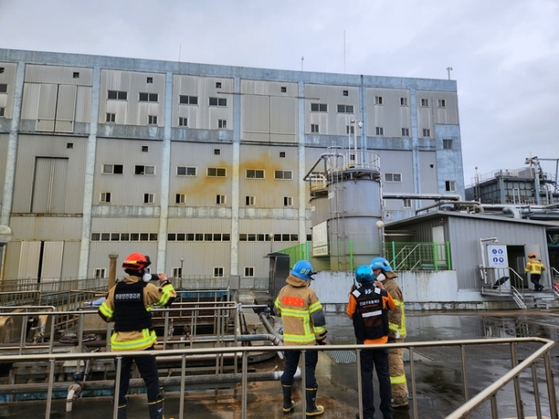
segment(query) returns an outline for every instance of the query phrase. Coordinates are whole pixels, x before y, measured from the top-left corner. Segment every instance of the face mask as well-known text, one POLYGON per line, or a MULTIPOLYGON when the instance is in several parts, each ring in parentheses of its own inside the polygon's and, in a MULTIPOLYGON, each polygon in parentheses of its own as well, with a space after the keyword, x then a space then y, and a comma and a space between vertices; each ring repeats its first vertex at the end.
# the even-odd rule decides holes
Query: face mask
POLYGON ((381 273, 377 275, 376 278, 377 281, 381 281, 381 282, 385 280, 386 278, 384 274, 382 273, 381 273))

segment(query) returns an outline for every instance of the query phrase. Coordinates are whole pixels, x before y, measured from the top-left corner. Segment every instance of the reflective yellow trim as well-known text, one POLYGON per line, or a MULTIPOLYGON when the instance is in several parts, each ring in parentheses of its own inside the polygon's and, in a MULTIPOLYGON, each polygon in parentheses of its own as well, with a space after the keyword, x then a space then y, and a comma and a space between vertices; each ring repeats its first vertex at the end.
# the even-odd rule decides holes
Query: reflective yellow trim
POLYGON ((103 302, 99 309, 99 313, 100 312, 107 318, 112 318, 113 314, 114 314, 113 310, 112 310, 103 302))
POLYGON ((406 383, 406 379, 405 375, 402 375, 398 376, 390 377, 390 381, 392 385, 401 384, 402 384, 406 383))
POLYGON ((128 341, 116 341, 117 333, 114 333, 111 337, 111 349, 115 351, 124 350, 140 350, 153 345, 157 341, 157 337, 154 331, 150 331, 149 329, 142 329, 142 338, 128 341))

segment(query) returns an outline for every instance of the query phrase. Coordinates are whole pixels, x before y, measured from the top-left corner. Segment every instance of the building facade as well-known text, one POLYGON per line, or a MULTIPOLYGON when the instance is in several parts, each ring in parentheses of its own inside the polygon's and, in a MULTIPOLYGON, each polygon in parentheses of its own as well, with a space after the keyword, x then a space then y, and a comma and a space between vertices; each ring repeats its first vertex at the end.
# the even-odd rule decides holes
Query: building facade
MULTIPOLYGON (((11 226, 15 238, 6 246, 4 278, 81 278, 107 275, 110 252, 123 257, 136 250, 151 256, 153 269, 178 276, 241 276, 241 281, 268 277, 266 254, 310 240, 312 225, 308 183, 302 180, 307 170, 329 148, 373 150, 380 156, 383 192, 398 194, 465 194, 456 81, 304 72, 0 49, 0 219, 0 224, 11 226)), ((385 199, 382 214, 388 220, 404 219, 429 202, 410 199, 385 199)))

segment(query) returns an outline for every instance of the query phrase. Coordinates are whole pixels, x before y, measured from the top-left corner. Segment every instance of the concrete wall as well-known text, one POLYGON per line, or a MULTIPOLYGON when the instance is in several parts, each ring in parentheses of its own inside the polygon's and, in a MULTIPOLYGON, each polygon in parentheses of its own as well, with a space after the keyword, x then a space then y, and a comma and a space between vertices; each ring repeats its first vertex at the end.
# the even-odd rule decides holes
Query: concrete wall
MULTIPOLYGON (((435 272, 421 271, 405 271, 398 273, 399 277, 397 281, 403 292, 406 310, 481 309, 495 309, 502 308, 513 309, 517 307, 513 300, 505 297, 500 299, 483 297, 480 291, 458 291, 458 281, 456 271, 439 271, 435 272)), ((317 274, 311 286, 316 292, 326 311, 333 312, 343 312, 347 303, 349 292, 354 281, 352 272, 340 272, 322 271, 317 274)))

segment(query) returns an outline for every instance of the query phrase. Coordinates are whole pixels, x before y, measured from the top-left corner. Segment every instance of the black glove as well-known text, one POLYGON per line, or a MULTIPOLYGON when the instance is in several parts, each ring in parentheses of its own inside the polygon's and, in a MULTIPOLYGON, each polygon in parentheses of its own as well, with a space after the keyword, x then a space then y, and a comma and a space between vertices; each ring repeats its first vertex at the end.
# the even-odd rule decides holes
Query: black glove
POLYGON ((316 341, 317 345, 326 345, 326 340, 325 338, 320 340, 317 339, 316 341))

